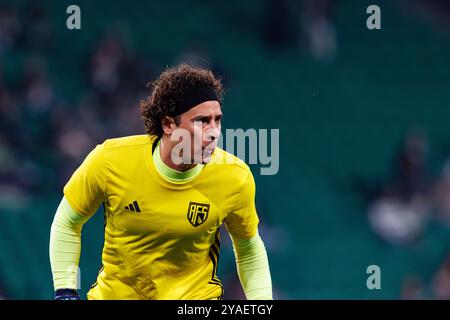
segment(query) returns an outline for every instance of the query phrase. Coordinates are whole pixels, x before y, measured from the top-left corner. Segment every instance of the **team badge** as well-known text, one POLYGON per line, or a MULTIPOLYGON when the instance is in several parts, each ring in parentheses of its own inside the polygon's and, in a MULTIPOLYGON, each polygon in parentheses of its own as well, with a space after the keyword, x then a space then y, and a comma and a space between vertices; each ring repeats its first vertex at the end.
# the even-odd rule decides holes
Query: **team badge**
POLYGON ((207 219, 209 214, 210 205, 208 204, 199 203, 195 202, 189 202, 187 217, 190 223, 195 227, 197 227, 204 223, 207 219))

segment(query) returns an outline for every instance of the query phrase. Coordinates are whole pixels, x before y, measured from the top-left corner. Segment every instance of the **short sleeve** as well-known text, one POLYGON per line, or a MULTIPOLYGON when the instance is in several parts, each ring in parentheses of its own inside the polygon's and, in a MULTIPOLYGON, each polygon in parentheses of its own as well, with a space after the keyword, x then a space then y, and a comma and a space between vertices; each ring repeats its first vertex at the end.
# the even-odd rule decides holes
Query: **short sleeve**
POLYGON ((259 221, 255 205, 255 184, 253 176, 250 170, 249 170, 236 204, 235 208, 230 212, 225 220, 225 224, 229 233, 234 237, 241 239, 248 239, 253 237, 257 234, 257 230, 259 221))
POLYGON ((105 202, 106 196, 105 185, 106 187, 106 160, 104 146, 102 145, 98 145, 95 149, 91 151, 77 170, 75 171, 70 179, 64 187, 64 194, 71 207, 78 213, 85 216, 90 216, 95 213, 102 202, 105 202))

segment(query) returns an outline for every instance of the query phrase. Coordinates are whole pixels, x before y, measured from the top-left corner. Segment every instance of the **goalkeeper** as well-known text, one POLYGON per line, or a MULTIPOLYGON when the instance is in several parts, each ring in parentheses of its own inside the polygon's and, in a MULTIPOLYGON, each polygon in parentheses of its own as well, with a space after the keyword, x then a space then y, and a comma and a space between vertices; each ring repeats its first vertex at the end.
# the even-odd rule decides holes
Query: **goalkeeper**
POLYGON ((220 250, 220 238, 219 227, 224 223, 232 239, 238 274, 247 299, 272 299, 272 285, 267 255, 263 242, 258 233, 258 217, 255 207, 255 183, 249 167, 241 160, 217 147, 221 127, 223 86, 210 70, 184 64, 164 71, 152 85, 150 96, 140 103, 147 134, 105 140, 89 154, 64 187, 64 195, 55 214, 50 236, 50 258, 56 299, 77 301, 77 273, 81 247, 81 228, 102 204, 105 216, 105 239, 102 255, 102 266, 96 281, 88 292, 87 299, 154 299, 187 300, 222 299, 224 291, 221 281, 216 275, 220 250))

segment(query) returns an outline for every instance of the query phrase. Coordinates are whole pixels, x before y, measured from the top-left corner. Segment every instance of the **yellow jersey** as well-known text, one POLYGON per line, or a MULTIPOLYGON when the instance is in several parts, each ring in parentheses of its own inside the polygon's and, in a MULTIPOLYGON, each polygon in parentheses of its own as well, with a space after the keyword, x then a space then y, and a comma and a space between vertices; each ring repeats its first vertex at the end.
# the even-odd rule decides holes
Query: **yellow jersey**
POLYGON ((228 231, 233 237, 247 239, 256 235, 259 221, 255 206, 255 185, 253 176, 249 168, 243 161, 219 148, 215 149, 210 161, 194 179, 183 183, 172 183, 163 178, 156 169, 152 160, 152 153, 157 140, 156 136, 138 135, 106 140, 89 154, 64 187, 64 195, 74 210, 84 216, 92 216, 103 203, 105 215, 105 239, 102 255, 102 267, 96 281, 88 293, 88 299, 155 299, 188 300, 221 299, 224 291, 221 282, 216 275, 220 250, 220 239, 219 228, 224 222, 228 231))

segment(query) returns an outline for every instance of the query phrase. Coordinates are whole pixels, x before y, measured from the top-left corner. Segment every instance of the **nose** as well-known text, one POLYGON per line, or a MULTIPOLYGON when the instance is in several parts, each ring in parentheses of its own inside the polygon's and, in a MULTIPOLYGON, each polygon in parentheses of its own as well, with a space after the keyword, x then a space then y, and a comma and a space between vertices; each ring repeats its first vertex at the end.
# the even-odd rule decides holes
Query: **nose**
POLYGON ((207 141, 215 141, 217 137, 217 130, 212 130, 208 131, 208 132, 206 136, 207 141))
POLYGON ((213 119, 212 118, 210 125, 211 128, 213 129, 217 129, 218 127, 218 126, 215 120, 213 119))
POLYGON ((206 140, 207 141, 212 142, 219 138, 220 132, 219 128, 216 126, 212 128, 208 130, 207 131, 205 136, 206 140))

